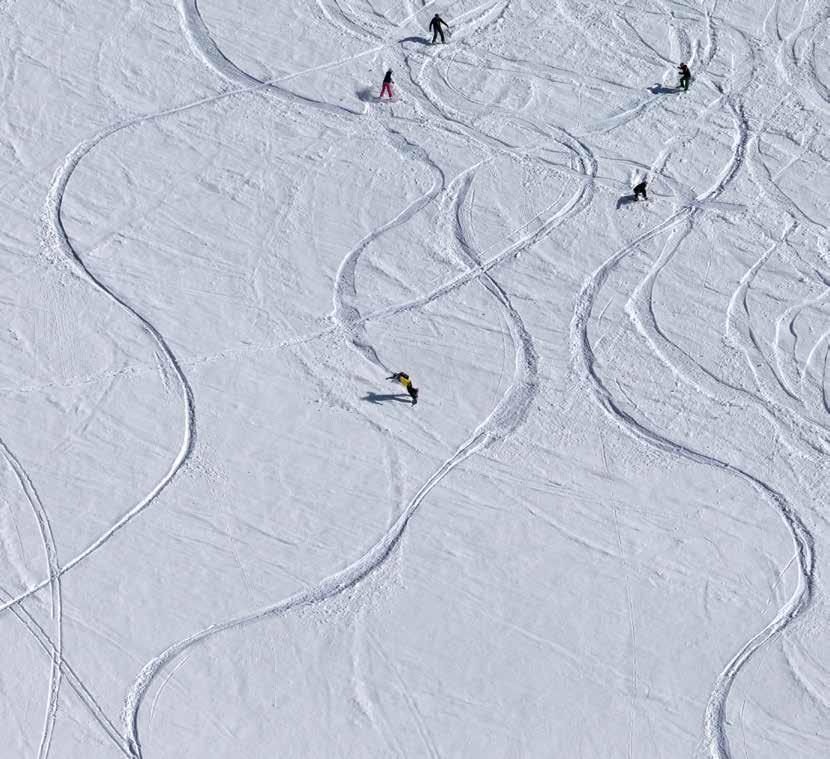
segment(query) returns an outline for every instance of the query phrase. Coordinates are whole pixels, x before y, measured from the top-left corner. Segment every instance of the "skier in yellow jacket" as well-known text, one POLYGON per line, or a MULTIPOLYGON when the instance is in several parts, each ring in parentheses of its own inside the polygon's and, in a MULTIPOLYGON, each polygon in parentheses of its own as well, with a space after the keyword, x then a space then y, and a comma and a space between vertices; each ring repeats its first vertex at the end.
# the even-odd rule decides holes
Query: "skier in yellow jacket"
POLYGON ((407 390, 412 400, 413 405, 417 404, 418 393, 418 389, 414 387, 408 374, 404 372, 397 372, 386 379, 400 382, 407 390))

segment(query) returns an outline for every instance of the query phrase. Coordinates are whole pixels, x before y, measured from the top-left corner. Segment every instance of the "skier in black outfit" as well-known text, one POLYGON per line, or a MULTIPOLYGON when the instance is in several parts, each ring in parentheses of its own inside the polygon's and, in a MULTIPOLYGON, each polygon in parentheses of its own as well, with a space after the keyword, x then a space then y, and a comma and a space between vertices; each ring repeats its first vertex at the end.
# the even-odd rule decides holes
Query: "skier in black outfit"
POLYGON ((691 77, 691 73, 688 67, 685 63, 681 63, 678 67, 680 74, 679 86, 683 88, 684 92, 689 90, 688 89, 691 77))
POLYGON ((643 199, 647 201, 648 200, 646 192, 647 186, 647 181, 644 180, 639 183, 633 188, 635 202, 637 202, 641 194, 643 199))
POLYGON ((435 14, 430 23, 429 28, 433 33, 432 44, 435 44, 440 34, 442 44, 446 43, 444 32, 444 28, 449 28, 445 21, 441 18, 439 14, 435 14))

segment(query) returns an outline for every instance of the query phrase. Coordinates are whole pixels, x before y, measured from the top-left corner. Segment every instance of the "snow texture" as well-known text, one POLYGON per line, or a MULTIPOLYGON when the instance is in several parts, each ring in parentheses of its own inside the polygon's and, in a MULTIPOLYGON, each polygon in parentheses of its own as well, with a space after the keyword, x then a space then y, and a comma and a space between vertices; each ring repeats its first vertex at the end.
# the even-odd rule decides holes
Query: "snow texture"
POLYGON ((2 759, 200 759, 234 757, 579 757, 583 759, 816 759, 830 752, 830 615, 823 580, 830 534, 830 237, 830 0, 317 0, 301 3, 248 0, 0 0, 2 329, 0 463, 2 759), (421 392, 417 407, 387 376, 406 370, 421 392), (438 11, 451 27, 446 44, 432 45, 427 26, 438 11), (382 75, 392 68, 394 98, 379 98, 382 75), (677 87, 681 61, 693 71, 688 92, 677 87), (630 188, 645 179, 650 201, 635 202, 630 188))

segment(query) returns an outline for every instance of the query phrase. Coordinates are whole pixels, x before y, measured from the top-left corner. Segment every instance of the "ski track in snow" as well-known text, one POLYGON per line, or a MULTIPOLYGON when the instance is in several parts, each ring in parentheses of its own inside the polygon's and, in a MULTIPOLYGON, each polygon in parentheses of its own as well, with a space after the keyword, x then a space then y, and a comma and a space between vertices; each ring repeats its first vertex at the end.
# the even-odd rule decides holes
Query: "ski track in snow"
MULTIPOLYGON (((54 640, 27 609, 23 603, 10 604, 11 612, 29 632, 53 664, 56 673, 50 675, 49 696, 47 706, 47 718, 40 744, 39 755, 46 756, 51 745, 51 734, 57 713, 58 697, 59 693, 57 683, 59 678, 71 687, 104 733, 124 756, 130 758, 126 743, 120 731, 109 718, 84 681, 80 678, 67 660, 65 654, 58 647, 60 640, 56 633, 54 640)), ((0 598, 7 599, 11 596, 7 590, 0 589, 0 598)))
MULTIPOLYGON (((525 419, 537 391, 537 359, 531 337, 505 291, 482 266, 468 241, 461 216, 461 211, 472 180, 469 174, 477 165, 462 174, 461 192, 457 195, 455 235, 459 257, 476 276, 484 275, 483 285, 493 295, 505 314, 515 349, 514 379, 487 418, 441 467, 427 481, 379 541, 355 562, 312 587, 261 610, 210 626, 171 646, 145 665, 126 698, 123 716, 130 753, 137 759, 142 757, 138 723, 140 708, 149 687, 160 670, 193 646, 225 631, 237 629, 305 607, 319 604, 354 587, 382 564, 398 544, 408 524, 427 495, 446 476, 466 459, 510 435, 525 419)), ((349 303, 349 296, 356 296, 354 276, 360 254, 368 244, 390 229, 408 221, 435 198, 445 186, 444 174, 437 165, 431 162, 426 154, 410 144, 432 168, 436 175, 436 182, 428 193, 418 198, 393 219, 367 235, 342 261, 334 283, 334 317, 351 336, 352 347, 373 364, 384 367, 376 351, 357 330, 361 322, 358 309, 349 303)), ((556 227, 549 221, 543 228, 510 247, 508 251, 524 248, 556 227)), ((567 205, 568 214, 572 213, 579 203, 574 202, 567 205)), ((584 189, 576 194, 580 200, 585 194, 584 189)))
MULTIPOLYGON (((826 301, 830 292, 830 284, 820 271, 821 265, 815 261, 803 261, 800 253, 794 252, 790 262, 805 282, 814 282, 822 291, 817 295, 811 296, 787 308, 776 320, 775 340, 773 346, 774 364, 766 357, 759 342, 748 327, 750 313, 745 295, 749 285, 741 290, 744 317, 751 340, 750 347, 743 345, 747 360, 768 402, 796 409, 792 413, 807 413, 803 420, 820 438, 820 444, 813 444, 819 454, 824 455, 828 450, 830 434, 823 419, 827 412, 823 388, 824 370, 815 370, 816 361, 826 361, 826 332, 815 342, 803 366, 799 366, 796 350, 800 338, 795 328, 795 321, 803 311, 826 301), (782 345, 785 340, 792 338, 791 353, 786 354, 782 345)), ((789 238, 802 228, 813 230, 818 237, 826 236, 827 226, 806 213, 784 192, 779 183, 781 176, 806 155, 820 128, 816 123, 802 138, 800 151, 774 177, 765 163, 760 148, 762 136, 766 128, 766 121, 749 143, 748 153, 750 173, 762 196, 789 218, 788 226, 777 248, 790 248, 789 238)), ((754 275, 765 265, 770 256, 766 254, 759 263, 754 275)))
MULTIPOLYGON (((50 659, 50 672, 46 711, 43 730, 38 750, 38 759, 46 759, 50 748, 57 710, 62 678, 62 600, 57 551, 50 522, 39 496, 29 476, 4 441, 0 438, 0 453, 13 472, 20 488, 31 508, 36 522, 46 557, 47 571, 49 577, 51 614, 53 622, 53 644, 48 652, 50 659)), ((39 640, 31 625, 36 624, 27 610, 22 608, 14 610, 15 617, 39 640)), ((0 590, 3 596, 9 596, 6 591, 0 590)))
POLYGON ((182 28, 190 46, 207 66, 228 82, 244 89, 249 88, 253 90, 261 89, 277 96, 286 102, 303 105, 337 114, 358 115, 364 113, 366 109, 356 111, 343 106, 320 101, 297 94, 278 86, 280 81, 287 81, 289 77, 263 81, 255 78, 242 70, 229 60, 216 45, 199 11, 197 0, 178 0, 182 28))
MULTIPOLYGON (((136 116, 104 128, 95 135, 77 145, 66 157, 54 174, 44 207, 41 231, 41 246, 46 259, 53 262, 68 262, 75 274, 127 313, 154 342, 166 371, 177 379, 184 409, 184 428, 182 444, 165 476, 135 505, 113 525, 77 555, 57 571, 58 578, 91 555, 156 499, 172 480, 185 463, 193 446, 195 435, 195 405, 191 389, 180 363, 156 328, 123 298, 104 284, 89 270, 73 248, 65 232, 61 218, 63 197, 72 174, 82 160, 97 146, 109 137, 132 128, 177 115, 231 98, 251 93, 260 92, 305 73, 334 67, 352 58, 335 61, 262 83, 240 71, 223 56, 205 30, 195 3, 191 0, 179 0, 184 24, 194 24, 189 30, 188 40, 214 69, 241 86, 231 90, 152 113, 136 116)), ((0 604, 0 613, 25 600, 49 585, 52 578, 47 578, 0 604)), ((285 346, 294 345, 310 339, 304 337, 283 342, 285 346)), ((324 335, 331 330, 323 330, 312 335, 311 339, 324 335)), ((322 104, 303 100, 304 105, 322 104)))
MULTIPOLYGON (((176 112, 182 112, 181 107, 147 117, 139 117, 102 130, 95 136, 80 143, 66 158, 54 174, 44 207, 41 232, 41 246, 46 259, 57 263, 62 261, 70 264, 72 272, 124 312, 136 323, 154 344, 166 373, 176 379, 183 409, 183 423, 182 442, 165 475, 152 487, 150 491, 103 533, 73 558, 57 570, 55 577, 60 577, 90 556, 135 518, 163 492, 184 465, 192 449, 195 436, 195 404, 190 386, 178 360, 162 336, 149 320, 130 305, 128 301, 98 279, 86 266, 69 241, 61 219, 62 202, 70 179, 81 160, 106 138, 132 126, 176 112)), ((1 612, 22 601, 52 583, 51 576, 0 605, 1 612)))
MULTIPOLYGON (((596 357, 588 333, 591 316, 604 285, 611 273, 643 243, 690 222, 700 209, 687 207, 678 210, 608 258, 587 280, 578 296, 571 326, 571 343, 572 363, 602 409, 624 432, 664 453, 727 472, 750 484, 776 509, 791 535, 796 553, 799 572, 797 585, 793 594, 772 620, 737 652, 718 676, 706 709, 704 721, 705 747, 712 759, 731 759, 726 727, 726 709, 730 690, 741 669, 767 642, 780 633, 809 606, 812 592, 814 561, 812 536, 798 515, 782 494, 746 470, 677 442, 646 425, 626 410, 608 389, 596 368, 596 357)), ((731 157, 714 186, 696 198, 699 203, 716 199, 736 176, 744 163, 749 134, 741 105, 731 93, 724 101, 731 111, 736 123, 736 136, 731 157)), ((638 287, 628 304, 635 301, 639 292, 650 289, 655 275, 664 264, 659 261, 638 287)), ((637 311, 629 307, 629 313, 642 328, 643 320, 637 318, 637 311)), ((668 256, 672 255, 677 246, 669 243, 668 256)), ((666 360, 667 365, 676 371, 675 365, 666 360)))
MULTIPOLYGON (((491 294, 506 321, 516 355, 512 382, 485 420, 427 480, 380 539, 360 558, 311 587, 269 606, 205 628, 167 648, 143 667, 126 698, 123 717, 126 738, 119 733, 61 654, 60 577, 97 550, 155 500, 183 467, 194 444, 196 415, 193 394, 180 363, 160 333, 144 315, 91 272, 69 242, 61 220, 61 204, 74 169, 101 141, 123 130, 244 93, 269 92, 287 102, 348 118, 366 114, 340 105, 311 100, 281 88, 279 84, 307 72, 324 70, 385 48, 402 45, 403 41, 384 42, 386 25, 371 20, 369 35, 379 44, 357 55, 265 82, 248 75, 225 57, 210 35, 195 0, 177 0, 183 31, 191 47, 210 68, 236 89, 170 109, 121 122, 82 142, 68 155, 53 177, 43 214, 42 247, 49 258, 68 262, 77 276, 129 315, 153 343, 165 374, 173 377, 183 410, 182 442, 163 478, 105 532, 64 565, 59 566, 48 519, 25 472, 2 442, 0 446, 35 511, 48 561, 48 578, 0 604, 0 611, 10 609, 50 656, 52 664, 47 712, 38 757, 44 759, 48 753, 62 676, 77 694, 124 755, 140 759, 139 710, 156 674, 190 648, 216 635, 326 601, 358 585, 390 556, 425 498, 453 469, 489 446, 508 437, 524 421, 537 391, 537 359, 531 337, 507 293, 494 278, 491 270, 545 238, 591 203, 597 166, 589 148, 559 126, 533 125, 549 139, 557 140, 577 158, 583 178, 572 197, 554 211, 546 209, 510 235, 521 236, 488 259, 473 246, 465 209, 480 161, 449 182, 424 150, 419 155, 436 177, 430 190, 361 240, 343 259, 334 284, 334 327, 284 343, 295 345, 338 329, 349 337, 351 346, 376 366, 386 368, 362 330, 364 324, 421 308, 469 283, 478 282, 491 294), (407 222, 442 194, 450 194, 455 253, 465 271, 421 297, 364 315, 357 309, 355 273, 362 251, 384 233, 407 222), (20 603, 46 587, 51 587, 54 633, 51 638, 20 603)), ((613 421, 634 438, 661 451, 730 473, 749 484, 776 508, 793 538, 799 575, 796 591, 770 622, 739 650, 719 675, 705 712, 704 729, 707 748, 713 759, 730 759, 726 728, 726 705, 732 684, 745 663, 809 605, 813 583, 813 543, 809 532, 784 496, 746 470, 689 447, 645 426, 616 400, 600 377, 588 331, 597 300, 611 272, 642 244, 670 233, 670 239, 659 259, 629 300, 628 313, 660 359, 674 369, 684 360, 677 345, 673 355, 656 322, 652 306, 654 281, 691 230, 696 215, 724 191, 748 158, 758 174, 757 135, 749 137, 740 101, 733 92, 724 92, 709 111, 726 104, 738 125, 733 155, 714 187, 680 206, 665 219, 612 254, 587 280, 577 299, 571 329, 572 361, 597 403, 613 421)), ((815 40, 827 18, 818 13, 785 38, 775 24, 780 50, 777 66, 788 82, 816 109, 827 110, 827 89, 815 73, 815 40), (808 34, 807 53, 799 58, 794 49, 808 34)), ((448 114, 449 107, 412 78, 422 97, 416 101, 430 118, 445 121, 495 151, 513 152, 514 148, 448 114)), ((685 30, 673 28, 672 51, 694 61, 700 56, 699 81, 717 51, 717 34, 712 15, 707 8, 700 12, 707 34, 705 49, 691 43, 685 30)), ((503 16, 511 0, 484 3, 455 20, 475 17, 455 33, 461 40, 503 16)), ((367 18, 352 19, 339 0, 317 0, 317 6, 327 19, 356 36, 366 35, 367 18)), ((579 133, 610 130, 635 119, 661 100, 656 95, 579 133)), ((747 311, 745 328, 751 332, 745 295, 752 279, 776 249, 775 245, 753 266, 732 298, 729 320, 739 301, 747 311)), ((617 11, 610 22, 622 41, 642 46, 644 39, 617 11)), ((576 17, 562 0, 556 2, 562 13, 576 23, 576 17)), ((776 0, 764 25, 779 15, 776 0)), ((422 733, 431 754, 438 754, 427 733, 422 733)), ((811 365, 825 334, 811 352, 806 365, 811 365)), ((652 167, 658 175, 669 149, 652 167)), ((658 49, 648 48, 660 61, 670 61, 658 49)), ((576 24, 590 42, 589 25, 576 24)), ((804 212, 789 210, 804 223, 804 212)), ((423 67, 434 64, 436 58, 424 60, 423 67)), ((418 54, 405 55, 408 65, 418 54)), ((778 419, 787 414, 777 406, 778 419)), ((400 133, 390 139, 407 140, 400 133)))
POLYGON ((372 243, 379 239, 384 233, 407 223, 432 202, 446 188, 446 177, 440 167, 430 159, 427 153, 390 128, 390 139, 405 144, 410 150, 398 150, 401 154, 415 153, 423 163, 428 166, 434 177, 433 184, 429 191, 417 198, 392 219, 369 233, 343 258, 335 276, 332 318, 351 344, 368 362, 386 371, 392 371, 382 361, 375 350, 368 341, 357 303, 356 270, 362 253, 372 243))
POLYGON ((149 687, 160 670, 193 646, 226 631, 238 629, 303 608, 318 605, 354 587, 381 565, 398 544, 408 524, 425 498, 442 479, 471 456, 507 436, 522 422, 534 395, 535 387, 532 371, 536 364, 525 357, 520 349, 517 353, 516 369, 513 382, 500 402, 466 442, 428 479, 391 527, 372 548, 350 565, 324 579, 315 586, 295 594, 275 604, 236 618, 212 625, 172 645, 145 665, 139 674, 125 701, 124 719, 130 753, 137 759, 143 757, 138 730, 139 710, 149 687))
MULTIPOLYGON (((122 753, 127 756, 126 744, 120 733, 107 716, 86 685, 78 676, 67 660, 63 651, 63 619, 60 569, 56 547, 49 519, 31 479, 17 458, 4 442, 0 439, 0 453, 11 469, 33 512, 46 556, 50 591, 50 605, 52 621, 52 635, 46 631, 22 603, 9 603, 12 613, 29 632, 50 660, 50 673, 44 725, 38 749, 38 759, 46 759, 50 751, 62 684, 65 680, 89 711, 92 717, 102 728, 104 732, 122 753)), ((12 596, 7 590, 0 588, 0 599, 8 602, 12 596)))
MULTIPOLYGON (((685 239, 692 231, 695 212, 672 235, 646 277, 636 287, 626 305, 626 311, 634 324, 647 340, 655 353, 678 376, 697 391, 722 404, 743 405, 748 401, 759 405, 762 411, 780 428, 790 433, 788 439, 791 444, 819 454, 824 454, 828 449, 828 434, 825 428, 800 414, 800 399, 790 392, 788 398, 779 399, 771 388, 772 383, 784 386, 778 375, 765 359, 759 340, 753 331, 746 298, 752 279, 795 228, 797 222, 792 223, 779 242, 764 254, 741 281, 730 302, 727 312, 725 337, 728 344, 741 350, 760 390, 755 392, 728 382, 700 364, 664 333, 658 326, 653 306, 654 288, 660 274, 669 264, 685 239), (742 306, 740 319, 737 306, 740 301, 742 306)), ((747 157, 752 174, 753 156, 752 147, 757 140, 755 135, 748 142, 747 157)), ((712 200, 693 198, 690 204, 698 208, 705 207, 712 200)), ((690 203, 684 198, 679 198, 680 202, 690 203)), ((654 166, 649 174, 655 174, 654 166)))
POLYGON ((630 250, 623 249, 595 271, 580 293, 572 327, 572 342, 573 360, 579 372, 587 382, 600 406, 612 420, 633 437, 665 453, 728 472, 746 481, 762 494, 777 510, 791 534, 798 559, 799 578, 795 593, 770 623, 748 641, 730 661, 718 677, 707 707, 704 724, 707 747, 712 759, 727 759, 731 758, 726 732, 726 704, 731 687, 740 670, 757 650, 781 631, 808 606, 812 587, 813 561, 813 546, 810 534, 796 513, 782 495, 748 472, 728 463, 702 453, 650 429, 624 409, 609 391, 596 370, 593 349, 588 336, 589 320, 602 287, 611 272, 630 250))
POLYGON ((815 63, 815 41, 824 29, 825 40, 830 26, 830 1, 817 2, 812 9, 811 19, 805 20, 804 16, 811 3, 805 3, 802 15, 803 24, 785 37, 781 37, 781 32, 777 22, 779 11, 780 0, 776 0, 770 13, 775 20, 775 34, 780 42, 776 65, 780 75, 794 91, 798 93, 806 105, 824 113, 830 113, 830 90, 819 78, 815 63), (800 57, 796 49, 801 40, 805 41, 806 50, 800 57))

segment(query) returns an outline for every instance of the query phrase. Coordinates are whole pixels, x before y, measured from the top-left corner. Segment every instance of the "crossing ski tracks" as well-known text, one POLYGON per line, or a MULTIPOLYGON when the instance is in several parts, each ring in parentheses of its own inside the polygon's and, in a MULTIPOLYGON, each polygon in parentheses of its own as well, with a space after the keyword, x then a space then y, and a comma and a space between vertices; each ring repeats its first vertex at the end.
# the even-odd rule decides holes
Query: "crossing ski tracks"
POLYGON ((3 691, 11 694, 2 739, 16 757, 87 756, 109 749, 132 759, 219 756, 542 756, 561 745, 585 756, 823 757, 828 659, 822 645, 825 460, 830 441, 827 161, 826 2, 771 3, 760 13, 744 4, 578 2, 321 0, 305 5, 179 0, 143 11, 66 1, 59 7, 3 6, 3 204, 3 413, 0 539, 6 562, 3 691))

